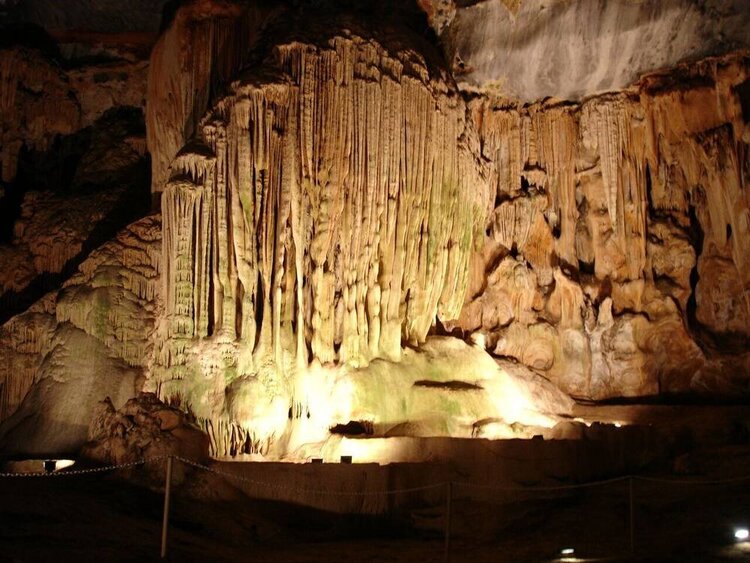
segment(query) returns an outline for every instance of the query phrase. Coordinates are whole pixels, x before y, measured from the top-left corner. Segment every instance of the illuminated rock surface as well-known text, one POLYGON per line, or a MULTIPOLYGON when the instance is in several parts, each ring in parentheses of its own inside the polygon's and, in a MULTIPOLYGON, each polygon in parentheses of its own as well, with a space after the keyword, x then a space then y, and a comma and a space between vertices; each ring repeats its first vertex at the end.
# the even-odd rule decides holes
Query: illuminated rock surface
POLYGON ((746 58, 713 59, 663 75, 652 75, 622 93, 593 98, 581 104, 539 104, 522 107, 480 98, 471 103, 496 192, 496 207, 489 218, 485 247, 475 258, 469 300, 456 324, 464 330, 482 332, 489 352, 513 358, 542 372, 572 395, 596 399, 701 390, 746 389, 748 368, 748 238, 748 133, 739 94, 750 68, 746 58))
POLYGON ((157 216, 139 220, 90 255, 77 274, 67 281, 59 292, 50 294, 0 328, 0 379, 3 383, 0 410, 5 420, 0 427, 0 449, 45 454, 54 451, 76 451, 85 439, 92 408, 106 396, 119 406, 141 389, 153 345, 151 337, 158 308, 158 294, 161 226, 157 216))
MULTIPOLYGON (((645 71, 709 52, 698 50, 694 34, 674 42, 673 53, 638 51, 641 58, 604 76, 563 76, 563 64, 542 88, 528 71, 509 89, 493 88, 493 68, 475 68, 471 87, 460 91, 442 56, 427 39, 392 21, 365 24, 353 16, 242 3, 195 0, 179 9, 150 53, 148 88, 144 86, 145 63, 134 61, 63 71, 36 52, 18 49, 0 52, 1 104, 14 110, 0 118, 5 198, 28 177, 27 151, 44 152, 63 139, 88 131, 69 192, 25 191, 11 244, 0 248, 0 291, 16 296, 51 272, 62 275, 55 289, 0 329, 0 447, 38 452, 74 449, 83 442, 93 407, 108 395, 116 408, 143 389, 189 414, 206 433, 212 455, 299 459, 336 456, 356 441, 362 452, 410 437, 527 438, 546 432, 571 412, 573 398, 595 400, 677 393, 745 393, 750 367, 749 236, 750 120, 749 60, 740 52, 638 78, 645 71), (128 206, 130 187, 121 181, 143 158, 147 143, 152 165, 151 192, 161 199, 161 214, 141 219, 92 252, 105 220, 128 206), (145 92, 146 141, 117 118, 145 92), (550 93, 583 101, 534 100, 550 93)), ((459 35, 471 10, 506 10, 520 29, 528 25, 534 2, 462 3, 420 1, 450 50, 482 35, 459 35)), ((645 33, 653 35, 674 20, 657 6, 613 4, 591 13, 602 21, 651 14, 645 33)), ((552 1, 548 25, 568 29, 587 13, 552 1)), ((729 35, 706 50, 722 50, 739 22, 732 11, 708 19, 729 35)), ((608 38, 599 29, 597 48, 620 49, 624 34, 608 38)), ((693 25, 692 9, 684 9, 683 26, 693 25)))
MULTIPOLYGON (((368 40, 352 31, 327 32, 332 38, 315 44, 315 30, 274 46, 261 70, 242 74, 202 120, 198 138, 186 146, 174 160, 162 200, 164 222, 165 320, 154 375, 162 394, 190 407, 217 435, 239 432, 245 442, 262 442, 285 425, 288 411, 316 409, 297 386, 310 361, 361 367, 378 358, 399 361, 403 343, 421 345, 436 318, 451 319, 458 315, 463 299, 469 255, 483 223, 487 197, 479 163, 470 149, 477 144, 462 101, 445 72, 417 52, 428 47, 417 42, 408 50, 409 37, 387 35, 368 40), (257 430, 269 416, 272 430, 257 430)), ((218 452, 235 449, 217 445, 218 452)))
POLYGON ((146 117, 148 125, 148 143, 152 158, 152 191, 161 193, 169 177, 169 166, 186 141, 198 132, 199 122, 209 107, 212 95, 221 90, 251 58, 259 33, 276 9, 230 1, 198 0, 185 4, 175 15, 174 19, 155 45, 150 58, 146 117))

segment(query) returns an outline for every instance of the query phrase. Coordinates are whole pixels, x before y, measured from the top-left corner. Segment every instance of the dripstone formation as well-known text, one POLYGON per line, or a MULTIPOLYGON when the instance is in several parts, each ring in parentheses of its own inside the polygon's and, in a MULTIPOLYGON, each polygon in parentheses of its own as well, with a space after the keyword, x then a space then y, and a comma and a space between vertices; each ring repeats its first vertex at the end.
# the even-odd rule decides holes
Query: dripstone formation
POLYGON ((748 109, 740 94, 749 75, 746 57, 715 59, 645 78, 627 91, 593 98, 580 104, 562 104, 553 101, 520 107, 482 98, 473 99, 470 109, 482 140, 482 154, 489 160, 496 205, 488 220, 486 241, 473 266, 474 281, 457 324, 465 330, 482 332, 487 349, 500 356, 510 356, 543 373, 571 395, 595 399, 707 390, 747 389, 749 317, 748 284, 748 171, 748 109))
MULTIPOLYGON (((95 77, 89 87, 29 50, 0 51, 0 60, 24 60, 18 71, 0 66, 1 105, 16 109, 1 120, 3 179, 20 208, 11 245, 1 246, 2 288, 20 311, 0 328, 0 448, 41 452, 72 450, 84 443, 92 411, 108 395, 113 412, 140 391, 149 391, 196 422, 208 435, 211 455, 299 459, 338 456, 351 434, 382 439, 407 436, 532 437, 570 414, 574 399, 598 400, 680 393, 736 394, 747 391, 750 325, 749 283, 750 59, 742 50, 644 74, 627 88, 568 101, 552 98, 529 103, 494 83, 457 87, 455 73, 429 35, 409 23, 364 12, 257 3, 194 0, 173 14, 146 61, 126 63, 141 75, 148 67, 148 86, 123 70, 110 102, 102 102, 104 75, 78 69, 78 75, 95 77), (30 191, 26 151, 47 152, 62 146, 80 158, 68 190, 30 191), (92 242, 109 231, 135 188, 128 179, 147 153, 151 164, 150 191, 161 210, 131 224, 94 251, 92 242), (52 223, 45 218, 67 205, 72 212, 52 223), (37 276, 64 277, 52 288, 37 276)), ((468 14, 421 2, 449 55, 461 48, 454 34, 468 14)), ((523 20, 534 7, 505 6, 523 20)))

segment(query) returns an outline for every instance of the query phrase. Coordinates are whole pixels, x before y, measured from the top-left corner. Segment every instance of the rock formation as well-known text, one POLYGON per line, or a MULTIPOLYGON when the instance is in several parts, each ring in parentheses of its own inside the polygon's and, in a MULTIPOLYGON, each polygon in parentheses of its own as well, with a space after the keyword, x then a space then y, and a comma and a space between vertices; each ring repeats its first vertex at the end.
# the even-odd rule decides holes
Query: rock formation
MULTIPOLYGON (((678 66, 676 62, 743 44, 734 3, 715 0, 728 10, 706 16, 727 34, 699 49, 693 31, 671 41, 671 54, 636 48, 639 38, 679 19, 678 31, 695 28, 695 9, 680 0, 675 14, 651 2, 549 2, 463 2, 419 0, 447 50, 442 56, 426 36, 394 18, 365 18, 362 11, 223 0, 191 0, 176 11, 152 51, 144 95, 145 63, 129 59, 64 70, 32 49, 0 50, 0 136, 5 198, 14 193, 20 208, 12 246, 0 247, 0 292, 19 294, 47 273, 61 273, 55 289, 0 327, 0 448, 44 453, 80 447, 95 405, 109 395, 106 420, 123 418, 113 411, 143 389, 191 416, 208 436, 211 455, 301 459, 335 451, 344 435, 395 436, 530 437, 571 413, 572 401, 704 392, 726 394, 748 391, 750 323, 750 199, 750 57, 741 51, 678 66), (603 63, 564 80, 565 65, 539 56, 562 33, 524 45, 493 46, 485 24, 465 32, 468 16, 492 12, 514 29, 565 30, 588 13, 596 46, 640 53, 630 65, 603 63), (132 191, 122 181, 143 158, 146 144, 152 162, 151 192, 161 200, 161 213, 138 220, 93 252, 104 218, 127 207, 132 191), (79 134, 86 139, 67 190, 28 191, 29 162, 42 163, 50 147, 73 146, 79 134), (523 53, 529 70, 502 84, 486 48, 511 69, 523 53), (117 118, 140 106, 145 94, 146 139, 117 118), (621 20, 632 27, 607 36, 609 21, 621 20)), ((649 46, 668 39, 653 32, 649 46)))
MULTIPOLYGON (((129 400, 117 411, 109 397, 97 405, 88 432, 88 440, 81 452, 83 457, 104 464, 121 464, 137 462, 146 459, 164 458, 169 455, 175 455, 202 462, 208 459, 208 438, 190 422, 182 411, 163 404, 153 394, 141 393, 135 398, 129 400)), ((163 466, 164 460, 159 460, 158 465, 163 466)))
POLYGON ((208 420, 226 416, 224 390, 255 377, 265 387, 269 402, 285 401, 282 414, 306 397, 296 397, 294 374, 314 362, 365 366, 376 357, 399 361, 402 340, 416 346, 423 342, 436 317, 455 318, 462 303, 468 258, 484 219, 486 196, 478 164, 470 149, 475 140, 462 100, 446 74, 414 50, 383 45, 389 38, 366 38, 342 29, 323 42, 300 38, 276 44, 261 70, 242 74, 202 120, 199 135, 176 156, 162 200, 164 223, 165 338, 155 373, 163 395, 187 401, 199 417, 208 420), (215 350, 215 360, 205 357, 208 346, 215 350), (205 400, 205 393, 219 393, 217 400, 205 400), (199 393, 186 382, 201 381, 199 393))
POLYGON ((95 251, 81 265, 78 273, 66 282, 60 291, 49 294, 0 328, 0 445, 0 449, 45 455, 57 451, 67 452, 76 451, 85 438, 93 406, 108 396, 119 406, 142 388, 153 345, 152 335, 158 310, 161 225, 158 217, 151 216, 134 223, 112 240, 95 251))
POLYGON ((64 73, 37 51, 21 48, 0 50, 0 146, 0 161, 2 168, 1 181, 10 182, 15 179, 19 154, 23 146, 38 150, 45 150, 56 136, 70 134, 79 129, 80 109, 72 96, 64 73))
POLYGON ((482 153, 490 163, 497 204, 489 219, 485 247, 474 259, 472 290, 457 325, 466 330, 483 332, 489 350, 500 356, 509 356, 547 375, 569 394, 593 399, 706 389, 725 390, 746 388, 748 320, 747 246, 749 202, 745 189, 748 171, 748 130, 740 92, 748 76, 748 58, 711 59, 665 74, 651 75, 626 91, 573 104, 549 102, 524 107, 477 97, 470 106, 482 140, 482 153))
POLYGON ((149 66, 148 99, 146 110, 148 144, 152 157, 152 191, 160 194, 169 178, 169 166, 183 145, 198 132, 199 122, 207 110, 212 99, 250 59, 260 32, 278 9, 228 0, 197 0, 186 4, 177 12, 168 29, 160 37, 153 49, 149 66))
POLYGON ((627 88, 644 74, 737 49, 750 48, 750 13, 744 0, 582 0, 418 0, 439 36, 457 79, 465 89, 489 91, 526 102, 532 102, 548 97, 571 100, 627 88))
POLYGON ((0 50, 0 107, 0 158, 2 165, 0 202, 0 262, 14 266, 0 269, 0 322, 23 310, 46 292, 59 286, 89 253, 147 210, 148 197, 141 185, 148 174, 142 107, 145 95, 146 61, 110 61, 66 69, 39 49, 16 47, 0 50))
POLYGON ((0 162, 2 166, 1 181, 11 183, 16 177, 19 154, 23 148, 36 151, 45 151, 61 136, 69 135, 92 124, 112 107, 143 107, 145 99, 147 65, 144 61, 126 62, 109 62, 77 68, 66 71, 39 50, 25 47, 0 48, 0 162))

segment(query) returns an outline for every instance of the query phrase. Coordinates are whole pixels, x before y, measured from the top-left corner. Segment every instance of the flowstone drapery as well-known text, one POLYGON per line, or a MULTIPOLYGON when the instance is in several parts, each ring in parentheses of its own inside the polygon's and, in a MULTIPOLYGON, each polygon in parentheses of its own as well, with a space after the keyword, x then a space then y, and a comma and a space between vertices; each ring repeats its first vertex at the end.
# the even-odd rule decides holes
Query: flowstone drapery
POLYGON ((468 276, 467 262, 484 223, 487 194, 480 167, 469 147, 475 140, 461 99, 446 74, 428 67, 423 57, 410 50, 387 51, 378 41, 343 32, 318 46, 295 41, 276 46, 264 69, 241 75, 201 122, 200 134, 176 156, 163 194, 165 318, 158 379, 162 395, 186 402, 203 418, 211 419, 232 409, 231 402, 205 400, 207 394, 188 391, 198 378, 202 390, 213 377, 221 380, 214 389, 263 385, 269 399, 289 397, 280 412, 295 411, 295 400, 308 409, 305 397, 296 396, 294 375, 313 362, 365 366, 376 357, 399 361, 403 343, 422 344, 436 318, 453 319, 460 312, 468 276))

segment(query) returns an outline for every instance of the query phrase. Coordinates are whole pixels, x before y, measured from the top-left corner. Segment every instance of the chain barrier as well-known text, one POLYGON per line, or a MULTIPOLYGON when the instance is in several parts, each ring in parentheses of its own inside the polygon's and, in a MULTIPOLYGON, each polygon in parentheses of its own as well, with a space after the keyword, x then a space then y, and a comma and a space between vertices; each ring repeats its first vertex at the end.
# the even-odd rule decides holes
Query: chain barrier
POLYGON ((0 478, 21 478, 28 477, 32 478, 43 477, 57 477, 74 476, 100 473, 133 467, 165 459, 168 456, 158 456, 156 457, 143 459, 138 461, 119 464, 92 468, 73 470, 66 470, 47 472, 32 472, 14 473, 0 472, 0 478))
POLYGON ((173 460, 178 460, 188 466, 228 479, 267 489, 297 493, 346 497, 383 496, 446 488, 445 522, 444 526, 445 544, 444 552, 446 562, 450 561, 451 545, 451 513, 452 491, 454 487, 474 488, 483 490, 536 492, 541 491, 561 491, 601 486, 616 483, 629 482, 629 510, 630 552, 632 557, 635 553, 634 498, 634 481, 640 481, 681 485, 707 485, 744 482, 750 480, 750 476, 742 476, 728 479, 704 480, 668 479, 655 477, 629 475, 585 483, 565 485, 541 486, 511 486, 478 484, 469 482, 457 482, 449 481, 415 487, 374 491, 342 491, 293 487, 260 481, 215 468, 181 456, 159 456, 131 462, 93 468, 47 472, 15 473, 0 472, 0 478, 47 477, 59 477, 95 474, 134 467, 167 459, 165 491, 161 544, 161 560, 167 557, 170 495, 173 460))
MULTIPOLYGON (((708 480, 684 479, 674 479, 633 475, 577 484, 542 486, 514 486, 490 485, 457 481, 451 482, 454 487, 504 491, 550 491, 578 489, 611 484, 630 480, 679 485, 712 485, 736 483, 750 481, 750 475, 724 479, 708 480)), ((220 470, 180 456, 171 456, 187 465, 229 479, 261 487, 312 494, 328 494, 340 496, 360 496, 397 494, 444 488, 448 482, 441 482, 415 487, 362 492, 301 488, 291 487, 248 478, 229 472, 220 470)), ((46 472, 32 472, 16 473, 0 472, 0 478, 18 478, 61 477, 101 473, 134 467, 167 459, 168 456, 157 456, 131 462, 92 468, 46 472)))

